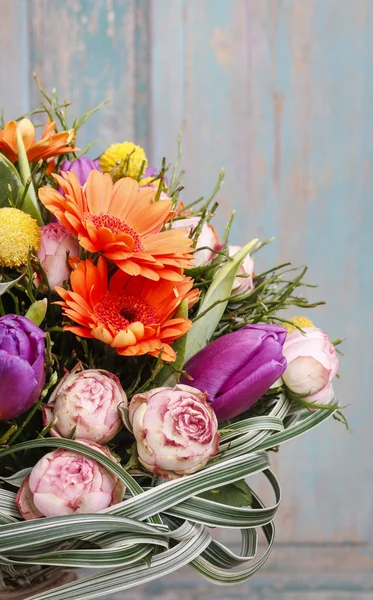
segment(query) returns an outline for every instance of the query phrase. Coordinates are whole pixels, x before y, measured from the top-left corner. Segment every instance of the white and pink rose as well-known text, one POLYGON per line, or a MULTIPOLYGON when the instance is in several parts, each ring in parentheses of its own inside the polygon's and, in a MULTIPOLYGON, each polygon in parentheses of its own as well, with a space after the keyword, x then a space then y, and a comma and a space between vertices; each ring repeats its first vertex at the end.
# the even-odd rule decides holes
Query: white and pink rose
MULTIPOLYGON (((17 494, 16 501, 20 512, 25 520, 47 517, 63 516, 75 514, 90 513, 96 513, 120 502, 125 494, 125 486, 117 477, 96 461, 72 451, 62 449, 58 449, 47 454, 35 465, 30 474, 23 482, 17 494)), ((80 439, 79 442, 100 452, 111 459, 115 460, 107 448, 80 439)))
POLYGON ((38 257, 43 268, 47 276, 49 285, 52 290, 57 286, 62 286, 69 276, 69 269, 67 263, 68 255, 75 256, 79 255, 79 244, 77 238, 72 235, 58 222, 54 222, 42 227, 41 228, 41 235, 40 248, 38 252, 38 257))
MULTIPOLYGON (((196 251, 193 256, 194 260, 194 266, 197 267, 205 266, 212 262, 215 256, 215 251, 221 248, 221 244, 215 228, 210 224, 205 222, 202 226, 200 234, 199 234, 196 246, 196 251)), ((173 229, 184 229, 188 230, 189 234, 197 228, 200 222, 200 217, 194 216, 173 221, 172 226, 173 229)))
POLYGON ((207 395, 192 387, 181 384, 173 388, 158 388, 142 394, 135 395, 130 404, 129 415, 137 445, 139 461, 146 469, 163 477, 171 479, 193 473, 203 467, 211 457, 217 453, 220 439, 216 415, 206 399, 207 395))
POLYGON ((118 412, 118 406, 127 407, 127 398, 119 380, 115 375, 107 371, 90 369, 77 372, 72 372, 63 378, 52 394, 48 402, 43 409, 43 417, 45 427, 54 421, 57 421, 50 430, 51 435, 57 437, 82 439, 103 444, 108 442, 122 429, 122 422, 118 412))
MULTIPOLYGON (((237 296, 248 293, 254 289, 253 275, 254 273, 254 262, 251 256, 248 254, 238 269, 236 278, 235 278, 232 290, 233 295, 237 296)), ((241 249, 241 246, 229 246, 228 249, 229 256, 232 257, 241 249)))
POLYGON ((320 404, 328 403, 334 396, 332 382, 338 371, 338 357, 335 349, 325 332, 315 327, 304 327, 304 333, 298 330, 288 333, 283 349, 283 353, 287 360, 287 367, 282 377, 285 384, 289 390, 303 397, 309 402, 320 404))

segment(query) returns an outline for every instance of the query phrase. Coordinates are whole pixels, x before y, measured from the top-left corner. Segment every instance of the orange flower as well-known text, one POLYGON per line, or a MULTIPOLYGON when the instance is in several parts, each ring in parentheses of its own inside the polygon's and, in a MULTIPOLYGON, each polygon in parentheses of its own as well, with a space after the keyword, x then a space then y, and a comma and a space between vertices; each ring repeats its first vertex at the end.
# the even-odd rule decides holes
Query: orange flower
POLYGON ((77 326, 65 326, 65 329, 83 337, 95 338, 115 348, 118 354, 128 356, 136 356, 146 354, 157 356, 162 352, 162 358, 167 361, 175 361, 176 355, 169 343, 180 337, 190 329, 192 323, 189 319, 173 317, 180 303, 186 298, 190 307, 198 300, 199 294, 198 290, 192 290, 193 280, 186 276, 179 282, 163 280, 156 282, 141 276, 132 277, 119 270, 115 272, 108 285, 107 263, 104 257, 99 257, 97 268, 90 259, 78 262, 70 277, 72 292, 56 286, 57 293, 63 298, 63 302, 56 302, 63 307, 64 315, 76 322, 77 326))
POLYGON ((92 171, 88 177, 86 185, 82 188, 75 172, 65 172, 63 176, 53 175, 63 191, 63 195, 53 188, 45 186, 39 190, 40 200, 48 210, 54 214, 65 227, 78 237, 81 246, 92 253, 101 252, 109 259, 114 261, 119 268, 131 276, 141 275, 156 281, 161 278, 176 281, 183 281, 183 269, 190 266, 192 258, 192 240, 189 239, 187 230, 173 230, 161 231, 171 214, 172 203, 170 199, 160 200, 153 202, 156 191, 149 187, 140 188, 137 182, 131 178, 123 178, 114 184, 109 174, 92 171))
POLYGON ((36 162, 41 159, 45 160, 53 158, 60 155, 72 152, 77 149, 68 144, 75 138, 74 129, 57 133, 53 133, 57 123, 48 119, 39 142, 35 141, 35 128, 29 119, 25 118, 18 123, 10 120, 0 132, 0 153, 4 154, 12 163, 16 162, 18 158, 18 150, 16 132, 18 127, 21 133, 29 162, 36 162))

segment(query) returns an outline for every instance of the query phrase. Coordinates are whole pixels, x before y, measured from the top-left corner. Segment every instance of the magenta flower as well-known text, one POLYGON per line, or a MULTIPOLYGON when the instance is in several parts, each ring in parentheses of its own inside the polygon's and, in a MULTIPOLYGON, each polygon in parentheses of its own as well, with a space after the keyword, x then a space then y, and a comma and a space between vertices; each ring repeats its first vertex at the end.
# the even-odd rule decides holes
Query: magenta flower
POLYGON ((38 399, 45 383, 45 353, 44 332, 36 325, 26 317, 9 314, 0 318, 0 421, 11 419, 21 414, 33 406, 38 399))
MULTIPOLYGON (((60 172, 66 172, 71 171, 75 172, 82 186, 86 183, 89 173, 94 170, 101 171, 99 165, 99 161, 95 161, 85 156, 83 156, 71 162, 69 160, 65 159, 61 165, 60 172)), ((62 193, 61 189, 59 188, 58 192, 62 193)))
POLYGON ((219 421, 230 419, 244 412, 260 399, 263 395, 282 374, 286 367, 286 360, 283 354, 283 347, 286 337, 286 331, 281 327, 269 324, 260 323, 253 325, 247 325, 237 331, 221 337, 207 346, 189 360, 184 369, 191 378, 182 377, 182 383, 188 383, 208 394, 209 399, 219 421))

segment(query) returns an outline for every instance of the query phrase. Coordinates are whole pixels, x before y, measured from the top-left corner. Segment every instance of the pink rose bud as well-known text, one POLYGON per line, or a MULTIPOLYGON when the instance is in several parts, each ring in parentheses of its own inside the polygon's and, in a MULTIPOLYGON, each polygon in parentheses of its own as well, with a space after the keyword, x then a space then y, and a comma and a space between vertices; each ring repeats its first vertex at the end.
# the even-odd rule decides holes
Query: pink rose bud
MULTIPOLYGON (((19 510, 25 520, 29 520, 43 517, 51 517, 87 513, 96 513, 120 502, 125 494, 125 486, 117 477, 96 461, 69 450, 57 449, 45 455, 35 466, 28 477, 24 480, 17 494, 16 501, 19 510)), ((108 448, 82 440, 78 441, 83 444, 99 451, 115 461, 108 448)))
POLYGON ((79 256, 79 245, 78 240, 65 229, 59 222, 51 223, 41 228, 41 237, 40 248, 38 253, 38 257, 43 268, 47 276, 50 288, 54 291, 55 285, 62 286, 69 276, 69 271, 67 263, 67 253, 72 256, 79 256))
POLYGON ((48 402, 43 409, 43 418, 45 427, 55 420, 56 424, 48 431, 51 435, 57 437, 82 439, 103 444, 111 440, 122 428, 122 423, 118 411, 119 405, 127 406, 127 398, 118 378, 113 374, 103 370, 87 370, 71 373, 64 377, 54 391, 48 402))
MULTIPOLYGON (((247 255, 237 272, 237 275, 234 281, 232 290, 232 294, 236 296, 248 293, 254 289, 253 277, 254 267, 254 262, 251 256, 247 255)), ((228 249, 229 256, 232 257, 241 249, 241 246, 229 246, 228 249)))
POLYGON ((329 402, 334 396, 332 382, 338 371, 338 358, 334 347, 330 342, 326 333, 315 327, 304 327, 304 334, 298 330, 288 333, 283 349, 283 353, 287 360, 288 366, 282 377, 285 384, 290 390, 303 397, 308 401, 323 404, 329 402))
POLYGON ((129 416, 136 440, 139 460, 146 469, 168 479, 193 473, 203 467, 211 457, 217 453, 220 439, 216 415, 207 402, 205 394, 194 388, 184 385, 178 385, 173 388, 158 388, 142 394, 135 395, 130 403, 129 416))
MULTIPOLYGON (((194 254, 194 266, 199 267, 208 265, 214 259, 215 255, 214 251, 220 249, 221 245, 219 238, 216 231, 213 226, 208 223, 204 223, 198 238, 196 246, 197 251, 194 254)), ((191 217, 183 219, 178 219, 172 223, 172 229, 186 229, 189 233, 196 229, 200 221, 200 217, 191 217)))

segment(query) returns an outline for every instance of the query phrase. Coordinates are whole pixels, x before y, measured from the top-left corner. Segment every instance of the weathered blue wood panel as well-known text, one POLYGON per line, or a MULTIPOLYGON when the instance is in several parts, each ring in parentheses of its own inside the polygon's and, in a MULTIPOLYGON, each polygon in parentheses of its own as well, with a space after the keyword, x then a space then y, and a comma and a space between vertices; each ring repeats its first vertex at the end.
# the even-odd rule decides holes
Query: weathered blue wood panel
MULTIPOLYGON (((149 66, 146 3, 142 0, 118 0, 114 1, 98 0, 69 0, 65 1, 29 0, 28 11, 30 26, 30 46, 32 70, 36 72, 44 85, 50 90, 55 85, 61 99, 66 98, 72 103, 71 116, 79 115, 107 99, 111 100, 104 110, 92 117, 79 136, 79 143, 82 149, 90 141, 98 139, 96 155, 116 139, 136 139, 141 143, 146 144, 148 129, 148 103, 147 86, 149 66)), ((34 105, 40 99, 36 86, 30 81, 31 99, 34 105)))
POLYGON ((187 200, 209 192, 220 168, 225 165, 228 177, 220 195, 222 225, 234 205, 239 213, 233 231, 237 244, 257 235, 263 238, 275 235, 277 240, 257 257, 258 272, 275 262, 291 259, 295 264, 309 264, 309 280, 321 285, 312 297, 328 299, 328 307, 315 312, 315 321, 334 337, 345 334, 347 359, 341 359, 342 381, 337 385, 343 404, 353 404, 346 411, 355 435, 348 435, 334 422, 286 447, 273 460, 284 489, 284 498, 278 521, 277 538, 287 542, 371 542, 373 487, 372 467, 365 458, 372 455, 373 444, 369 429, 373 412, 369 398, 373 383, 371 370, 373 333, 370 301, 372 285, 370 258, 372 251, 372 116, 373 84, 369 75, 373 65, 370 39, 373 4, 362 0, 342 3, 338 0, 281 1, 263 0, 213 0, 178 2, 157 1, 153 6, 153 80, 156 90, 152 96, 154 157, 158 161, 170 148, 179 125, 183 120, 187 200), (355 497, 359 497, 359 510, 354 509, 355 497))
POLYGON ((28 43, 27 0, 0 0, 0 89, 1 93, 0 104, 0 110, 4 110, 4 118, 8 120, 15 116, 19 116, 29 111, 29 91, 27 83, 30 69, 28 43))
MULTIPOLYGON (((239 214, 232 231, 237 244, 251 238, 276 236, 276 241, 256 258, 257 272, 285 259, 310 266, 309 281, 321 284, 312 297, 328 299, 328 306, 315 312, 314 320, 334 337, 346 335, 346 358, 341 360, 342 379, 337 386, 355 435, 348 435, 333 421, 316 432, 284 447, 272 460, 282 483, 284 496, 277 523, 278 546, 269 564, 270 573, 245 587, 220 591, 208 586, 210 598, 234 598, 250 592, 250 598, 277 598, 330 600, 373 597, 372 583, 364 574, 372 573, 373 438, 370 431, 373 413, 371 401, 373 352, 372 281, 373 107, 373 54, 371 44, 373 3, 368 0, 59 0, 0 0, 0 94, 8 119, 23 112, 37 101, 36 89, 30 82, 30 72, 36 71, 47 89, 56 86, 62 96, 73 102, 72 117, 110 97, 113 102, 94 117, 78 141, 81 147, 96 137, 99 141, 97 152, 112 142, 131 139, 145 145, 154 165, 165 155, 171 160, 176 155, 176 138, 180 125, 184 125, 184 166, 187 170, 185 199, 189 201, 211 191, 221 166, 226 168, 226 182, 220 194, 220 229, 234 206, 239 214), (295 572, 311 573, 310 582, 292 588, 295 572), (317 583, 320 592, 305 591, 317 583), (341 572, 346 578, 338 585, 341 572)), ((127 594, 135 600, 145 594, 170 600, 179 595, 174 578, 127 594)), ((205 584, 196 584, 194 595, 208 592, 205 584)), ((190 597, 189 574, 180 579, 190 597)))

